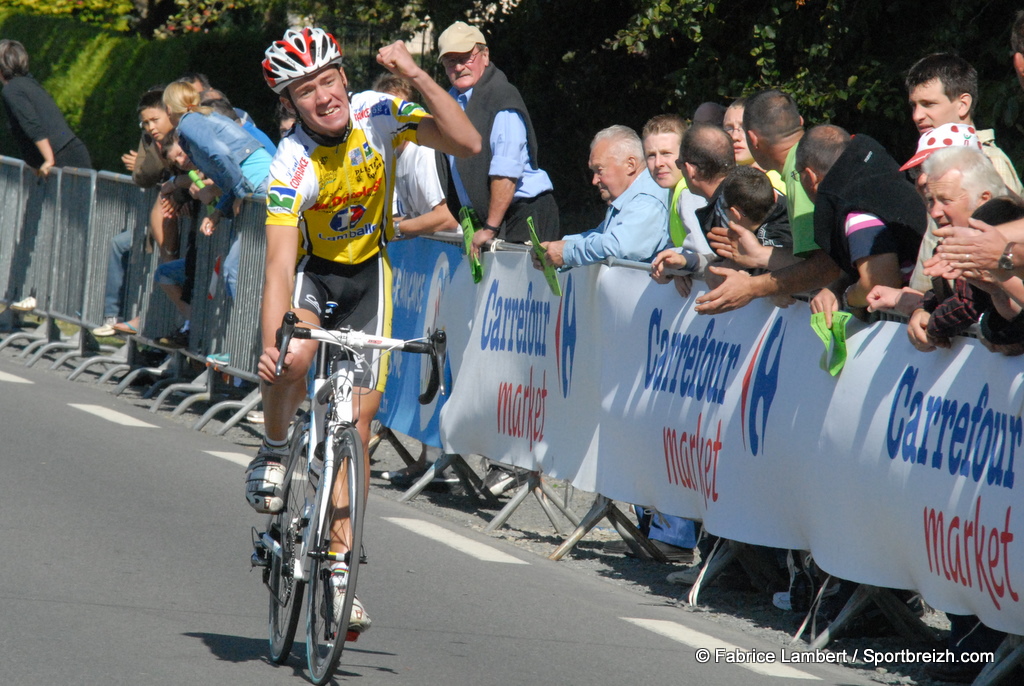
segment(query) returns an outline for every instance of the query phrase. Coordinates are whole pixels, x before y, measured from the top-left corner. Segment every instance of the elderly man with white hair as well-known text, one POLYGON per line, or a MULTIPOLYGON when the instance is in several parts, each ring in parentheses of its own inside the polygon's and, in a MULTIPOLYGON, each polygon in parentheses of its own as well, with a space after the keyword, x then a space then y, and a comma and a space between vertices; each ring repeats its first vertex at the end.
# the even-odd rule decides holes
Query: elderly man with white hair
POLYGON ((642 143, 635 131, 626 126, 614 125, 597 132, 591 144, 589 167, 593 175, 592 183, 598 187, 602 198, 608 205, 605 217, 599 226, 581 234, 565 236, 563 240, 540 243, 546 252, 545 259, 556 267, 593 264, 609 257, 647 262, 671 244, 668 228, 669 192, 656 183, 647 169, 642 143))
MULTIPOLYGON (((928 262, 926 272, 935 277, 944 276, 952 280, 952 284, 937 283, 944 292, 937 298, 935 290, 926 293, 922 302, 913 312, 908 327, 908 335, 912 344, 919 350, 927 352, 939 347, 948 347, 950 334, 958 331, 977 318, 983 310, 992 309, 1006 320, 1014 319, 1020 311, 1020 302, 1024 300, 1024 283, 996 265, 953 270, 940 254, 928 262), (936 317, 945 317, 937 327, 936 317)), ((941 235, 951 227, 965 227, 984 214, 984 206, 992 200, 1003 198, 1018 200, 1007 188, 999 174, 983 153, 971 148, 957 147, 937 150, 924 162, 923 170, 927 177, 927 194, 929 201, 929 213, 938 225, 935 235, 941 235)))

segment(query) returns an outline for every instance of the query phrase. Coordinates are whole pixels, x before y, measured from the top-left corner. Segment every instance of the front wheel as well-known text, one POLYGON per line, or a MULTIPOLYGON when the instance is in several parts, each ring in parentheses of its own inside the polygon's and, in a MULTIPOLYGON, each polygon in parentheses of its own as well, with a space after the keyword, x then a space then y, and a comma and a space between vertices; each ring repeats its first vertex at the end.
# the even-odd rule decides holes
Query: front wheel
POLYGON ((295 560, 300 551, 303 532, 301 520, 305 500, 306 472, 306 444, 308 436, 306 420, 300 420, 295 426, 284 483, 284 510, 270 517, 268 533, 279 546, 279 551, 270 553, 266 576, 266 584, 270 593, 269 608, 269 631, 270 657, 274 663, 283 664, 288 658, 293 642, 302 606, 301 601, 304 585, 302 579, 295 576, 295 560))
POLYGON ((308 664, 313 683, 319 685, 330 681, 340 659, 346 640, 355 640, 359 633, 351 629, 350 621, 359 567, 365 503, 365 469, 361 438, 354 427, 347 427, 334 437, 335 475, 333 480, 324 473, 321 487, 317 493, 318 513, 313 519, 320 522, 318 534, 312 542, 310 559, 311 563, 306 611, 308 664), (345 556, 349 568, 345 589, 338 589, 332 579, 331 563, 340 559, 331 551, 332 529, 334 537, 344 541, 349 551, 345 556))

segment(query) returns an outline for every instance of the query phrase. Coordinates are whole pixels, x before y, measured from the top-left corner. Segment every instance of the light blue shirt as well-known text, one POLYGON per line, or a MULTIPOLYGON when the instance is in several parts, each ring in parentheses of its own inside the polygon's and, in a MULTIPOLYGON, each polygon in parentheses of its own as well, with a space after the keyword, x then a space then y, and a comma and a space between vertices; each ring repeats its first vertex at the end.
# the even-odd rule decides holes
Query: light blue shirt
POLYGON ((645 168, 624 192, 610 203, 604 219, 598 227, 582 234, 565 236, 562 257, 566 266, 581 266, 598 262, 610 257, 650 263, 659 252, 671 246, 671 239, 668 228, 668 205, 670 201, 670 190, 659 187, 645 168))
MULTIPOLYGON (((533 198, 545 192, 553 190, 553 186, 546 172, 537 168, 530 158, 525 123, 520 113, 514 110, 502 110, 496 114, 492 124, 489 141, 491 152, 489 175, 517 179, 514 196, 518 199, 533 198)), ((449 157, 453 181, 461 204, 467 207, 471 205, 452 156, 449 157)), ((464 93, 460 93, 455 89, 449 91, 464 111, 474 89, 470 88, 464 93)), ((476 208, 477 210, 486 212, 487 208, 476 208)))

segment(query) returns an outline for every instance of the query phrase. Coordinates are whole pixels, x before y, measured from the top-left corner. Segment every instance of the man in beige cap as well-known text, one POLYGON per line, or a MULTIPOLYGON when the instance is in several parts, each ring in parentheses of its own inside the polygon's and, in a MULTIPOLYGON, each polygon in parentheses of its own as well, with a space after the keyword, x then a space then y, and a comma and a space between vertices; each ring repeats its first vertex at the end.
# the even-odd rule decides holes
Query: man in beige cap
POLYGON ((438 42, 440 60, 453 86, 450 92, 460 104, 485 141, 482 152, 469 158, 450 158, 452 172, 448 197, 452 213, 457 216, 461 207, 473 208, 479 220, 473 244, 475 251, 493 238, 525 243, 530 237, 527 219, 531 216, 541 241, 561 238, 558 213, 549 176, 537 166, 537 141, 529 114, 520 93, 491 61, 486 40, 479 29, 458 20, 441 33, 438 42))

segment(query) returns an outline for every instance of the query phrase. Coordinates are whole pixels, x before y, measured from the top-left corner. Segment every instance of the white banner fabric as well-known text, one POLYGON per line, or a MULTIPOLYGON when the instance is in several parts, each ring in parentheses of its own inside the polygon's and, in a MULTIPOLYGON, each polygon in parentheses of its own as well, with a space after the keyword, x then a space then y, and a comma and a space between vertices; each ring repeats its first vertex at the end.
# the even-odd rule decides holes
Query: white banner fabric
POLYGON ((835 379, 820 367, 824 346, 811 328, 806 303, 776 310, 760 300, 732 313, 707 318, 693 313, 694 293, 684 302, 670 286, 656 285, 644 271, 601 266, 575 269, 559 276, 564 296, 556 298, 523 253, 486 253, 485 279, 474 286, 463 261, 444 295, 439 320, 449 333, 454 388, 441 414, 441 438, 449 452, 477 454, 572 481, 578 488, 702 521, 711 533, 742 542, 811 551, 821 568, 839 577, 883 587, 917 589, 933 607, 960 614, 977 614, 990 627, 1024 635, 1022 522, 1015 505, 1016 451, 1022 450, 1022 377, 1018 359, 992 354, 972 339, 957 340, 951 350, 922 355, 911 347, 902 324, 850 325, 848 362, 835 379))

